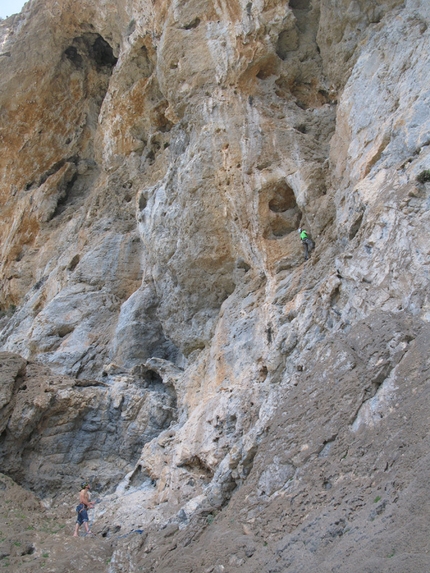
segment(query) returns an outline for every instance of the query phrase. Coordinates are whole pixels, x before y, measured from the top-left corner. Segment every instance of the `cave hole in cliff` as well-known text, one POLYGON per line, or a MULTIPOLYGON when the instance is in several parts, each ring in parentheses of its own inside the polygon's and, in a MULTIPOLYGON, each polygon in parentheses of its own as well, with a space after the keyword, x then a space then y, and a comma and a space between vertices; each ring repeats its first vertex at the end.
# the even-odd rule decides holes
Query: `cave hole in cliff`
POLYGON ((311 0, 290 0, 289 3, 289 7, 294 10, 307 10, 310 8, 310 4, 311 0))
POLYGON ((188 30, 190 30, 198 27, 201 21, 200 18, 196 17, 190 22, 184 26, 183 25, 183 29, 188 30))
POLYGON ((109 67, 111 68, 117 64, 117 58, 113 55, 113 50, 109 43, 105 39, 98 35, 92 46, 93 57, 98 67, 109 67))
POLYGON ((72 271, 70 272, 74 271, 80 261, 80 256, 81 255, 77 254, 75 255, 74 255, 69 264, 67 268, 67 270, 72 271))
POLYGON ((117 59, 114 55, 112 47, 103 37, 96 33, 89 33, 79 37, 75 37, 70 46, 67 47, 64 52, 65 57, 78 69, 83 69, 86 62, 93 62, 99 71, 107 70, 110 74, 112 69, 117 64, 117 59))
POLYGON ((278 57, 282 60, 286 60, 289 53, 298 49, 299 44, 297 30, 293 29, 291 30, 285 30, 280 33, 278 37, 275 51, 278 57))
POLYGON ((74 46, 72 45, 67 48, 64 53, 68 60, 70 60, 75 67, 79 69, 82 68, 83 64, 83 59, 81 55, 79 54, 78 49, 74 46))
POLYGON ((293 189, 292 189, 284 179, 278 181, 269 183, 260 192, 260 215, 263 220, 264 227, 263 236, 268 239, 278 239, 283 237, 297 229, 301 214, 297 204, 293 189))
POLYGON ((139 210, 141 211, 145 209, 147 205, 147 200, 146 198, 142 193, 139 198, 139 210))
POLYGON ((304 134, 306 134, 308 131, 308 129, 306 125, 305 124, 301 124, 297 126, 294 128, 301 133, 304 134))
POLYGON ((166 387, 163 383, 163 378, 154 370, 150 369, 146 369, 142 374, 142 386, 150 390, 157 390, 166 391, 166 387))
POLYGON ((349 232, 349 240, 353 240, 357 234, 361 226, 363 218, 363 213, 360 213, 351 226, 349 232))

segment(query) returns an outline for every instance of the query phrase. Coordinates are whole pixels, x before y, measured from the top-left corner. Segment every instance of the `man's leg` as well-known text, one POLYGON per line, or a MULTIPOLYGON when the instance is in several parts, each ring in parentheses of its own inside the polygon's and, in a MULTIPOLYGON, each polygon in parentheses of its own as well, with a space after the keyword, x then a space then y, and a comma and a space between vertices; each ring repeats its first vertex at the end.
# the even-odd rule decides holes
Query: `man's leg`
POLYGON ((304 252, 304 256, 305 260, 308 260, 308 246, 306 240, 304 240, 303 243, 304 252))
POLYGON ((81 514, 81 521, 83 522, 85 530, 87 534, 90 533, 89 525, 88 524, 89 520, 87 511, 86 509, 82 509, 81 514))
POLYGON ((310 253, 313 249, 315 245, 314 246, 314 242, 311 239, 307 238, 304 241, 305 246, 306 244, 306 248, 305 257, 307 260, 310 253))
POLYGON ((76 537, 80 536, 79 535, 78 533, 80 525, 77 521, 75 527, 75 528, 73 536, 76 537))

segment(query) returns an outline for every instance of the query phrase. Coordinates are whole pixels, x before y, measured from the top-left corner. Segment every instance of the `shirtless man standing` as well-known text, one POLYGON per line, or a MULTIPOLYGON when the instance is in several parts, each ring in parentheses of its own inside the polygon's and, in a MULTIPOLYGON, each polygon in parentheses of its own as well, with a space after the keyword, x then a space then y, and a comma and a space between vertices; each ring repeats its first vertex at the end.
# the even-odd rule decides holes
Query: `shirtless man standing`
POLYGON ((81 483, 81 489, 79 495, 79 504, 76 509, 78 513, 77 520, 73 536, 78 537, 79 528, 83 523, 87 534, 91 534, 88 524, 89 519, 88 518, 87 509, 93 508, 95 504, 92 501, 91 503, 89 495, 90 485, 86 482, 81 483))

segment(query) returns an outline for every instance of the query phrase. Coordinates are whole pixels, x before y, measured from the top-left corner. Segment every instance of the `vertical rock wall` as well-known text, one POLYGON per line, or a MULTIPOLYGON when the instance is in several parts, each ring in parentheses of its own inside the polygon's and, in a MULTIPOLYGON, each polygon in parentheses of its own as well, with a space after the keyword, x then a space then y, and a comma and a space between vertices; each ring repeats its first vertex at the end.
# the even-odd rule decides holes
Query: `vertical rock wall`
MULTIPOLYGON (((331 528, 342 480, 354 491, 353 469, 323 475, 322 463, 337 464, 332 457, 361 430, 379 452, 389 429, 412 443, 400 416, 390 419, 402 381, 418 391, 425 380, 425 353, 419 340, 429 323, 428 254, 429 170, 428 67, 429 9, 424 1, 333 2, 312 0, 229 2, 206 0, 143 2, 32 2, 20 14, 1 23, 0 89, 2 154, 0 161, 2 348, 50 366, 58 374, 104 381, 102 402, 124 379, 131 389, 152 381, 167 398, 155 399, 140 417, 124 477, 110 501, 110 518, 131 527, 157 527, 175 523, 185 547, 197 536, 190 557, 201 549, 197 538, 208 514, 242 507, 244 535, 256 535, 257 512, 274 520, 278 496, 300 500, 300 510, 288 512, 288 533, 283 525, 263 542, 271 545, 254 568, 275 571, 271 556, 285 539, 305 524, 305 495, 313 498, 309 511, 320 513, 324 504, 335 504, 323 518, 331 528), (311 232, 317 247, 305 263, 297 231, 300 225, 311 232), (420 367, 408 377, 400 363, 411 351, 420 367), (316 493, 316 482, 337 488, 331 501, 316 493), (153 440, 151 418, 171 409, 153 440)), ((357 492, 372 483, 371 473, 362 465, 357 492)), ((245 567, 237 553, 236 561, 208 560, 220 567, 245 567)), ((324 544, 314 550, 315 567, 323 562, 324 544)), ((100 488, 112 487, 111 472, 100 488)), ((103 466, 93 461, 94 475, 103 466)))

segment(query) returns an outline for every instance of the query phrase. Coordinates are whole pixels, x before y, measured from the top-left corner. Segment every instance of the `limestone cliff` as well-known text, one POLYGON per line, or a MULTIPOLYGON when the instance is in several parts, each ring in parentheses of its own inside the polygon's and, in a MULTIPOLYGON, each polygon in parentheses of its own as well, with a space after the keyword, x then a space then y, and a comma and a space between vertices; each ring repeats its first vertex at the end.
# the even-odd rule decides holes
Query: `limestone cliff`
MULTIPOLYGON (((83 479, 90 479, 99 501, 94 517, 97 551, 88 555, 94 572, 174 571, 181 572, 420 572, 430 568, 429 544, 424 533, 428 504, 429 297, 430 117, 429 113, 430 7, 426 0, 143 0, 31 0, 20 13, 0 23, 0 192, 1 240, 0 471, 37 495, 59 516, 83 479), (305 262, 297 228, 309 230, 317 246, 305 262)), ((73 571, 79 566, 54 552, 52 571, 73 571)), ((32 554, 9 553, 16 571, 26 571, 32 554)))

